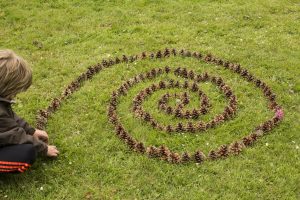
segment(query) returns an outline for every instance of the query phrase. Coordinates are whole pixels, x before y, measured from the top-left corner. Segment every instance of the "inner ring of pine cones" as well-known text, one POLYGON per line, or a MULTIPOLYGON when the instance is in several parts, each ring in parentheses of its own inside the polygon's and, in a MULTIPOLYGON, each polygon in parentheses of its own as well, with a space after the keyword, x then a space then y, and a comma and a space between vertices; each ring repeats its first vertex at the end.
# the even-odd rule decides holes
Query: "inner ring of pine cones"
POLYGON ((268 108, 274 112, 274 116, 262 123, 245 136, 229 144, 224 144, 216 149, 212 149, 206 156, 200 149, 192 153, 186 152, 181 153, 173 151, 164 145, 157 147, 152 145, 148 146, 132 137, 130 133, 124 128, 117 114, 118 97, 125 95, 130 87, 146 79, 150 79, 165 73, 172 73, 185 79, 185 82, 165 81, 161 81, 142 91, 133 99, 133 105, 132 110, 136 116, 148 122, 155 128, 169 132, 180 132, 184 131, 193 133, 215 127, 219 124, 231 118, 236 114, 237 108, 237 100, 230 87, 224 83, 223 78, 211 76, 206 73, 200 74, 196 74, 191 70, 184 68, 178 68, 173 70, 168 67, 163 68, 153 69, 145 74, 141 74, 123 83, 117 91, 113 91, 108 108, 108 120, 113 124, 116 135, 133 151, 173 163, 183 163, 192 162, 201 163, 207 160, 213 160, 225 158, 231 155, 235 155, 239 154, 247 147, 254 145, 255 142, 267 134, 283 120, 283 110, 280 105, 276 102, 276 96, 267 84, 252 74, 246 69, 237 64, 218 58, 210 54, 205 55, 200 52, 192 52, 185 50, 167 49, 153 53, 142 52, 142 54, 130 56, 123 55, 122 58, 109 59, 90 67, 70 84, 67 87, 59 97, 53 99, 49 106, 46 109, 40 110, 37 114, 36 128, 45 130, 49 117, 59 109, 63 101, 65 100, 80 88, 86 80, 92 79, 93 76, 106 68, 110 68, 119 63, 131 63, 137 60, 152 59, 164 59, 175 56, 193 58, 199 61, 221 66, 228 70, 240 75, 241 77, 261 90, 269 104, 268 108), (167 105, 168 99, 173 96, 167 93, 160 100, 159 105, 159 109, 175 117, 186 118, 192 118, 196 120, 208 112, 210 105, 208 98, 200 89, 198 84, 204 81, 210 81, 218 87, 224 94, 229 101, 229 105, 225 107, 224 111, 209 122, 205 123, 200 120, 197 124, 189 122, 186 124, 179 123, 174 127, 170 125, 165 126, 155 121, 150 114, 144 111, 141 105, 144 100, 154 92, 161 89, 163 90, 169 87, 180 87, 199 94, 201 100, 201 104, 200 108, 188 112, 181 109, 189 102, 188 95, 185 94, 180 98, 184 101, 178 109, 169 108, 167 105))

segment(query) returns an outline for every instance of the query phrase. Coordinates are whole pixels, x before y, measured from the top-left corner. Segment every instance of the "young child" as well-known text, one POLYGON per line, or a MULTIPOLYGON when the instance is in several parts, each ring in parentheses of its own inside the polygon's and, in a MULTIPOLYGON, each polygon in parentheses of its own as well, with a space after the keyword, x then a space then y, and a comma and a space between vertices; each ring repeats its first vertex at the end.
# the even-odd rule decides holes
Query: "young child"
POLYGON ((25 121, 14 113, 11 106, 14 102, 13 100, 18 93, 25 91, 29 88, 32 82, 32 71, 26 62, 20 57, 10 50, 0 50, 0 173, 13 173, 26 171, 34 162, 37 155, 45 155, 49 157, 54 157, 58 156, 59 152, 56 147, 48 144, 48 135, 45 131, 37 130, 32 127, 25 121))

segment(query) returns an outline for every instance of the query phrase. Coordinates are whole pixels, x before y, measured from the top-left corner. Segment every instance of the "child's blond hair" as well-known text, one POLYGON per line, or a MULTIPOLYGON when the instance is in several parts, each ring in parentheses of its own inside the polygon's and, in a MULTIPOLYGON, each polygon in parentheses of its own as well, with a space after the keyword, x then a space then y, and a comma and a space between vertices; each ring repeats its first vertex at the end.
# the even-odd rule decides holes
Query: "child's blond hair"
POLYGON ((32 83, 32 73, 31 69, 27 63, 24 59, 18 56, 11 50, 0 50, 0 97, 5 98, 10 100, 14 98, 17 94, 28 89, 32 83))

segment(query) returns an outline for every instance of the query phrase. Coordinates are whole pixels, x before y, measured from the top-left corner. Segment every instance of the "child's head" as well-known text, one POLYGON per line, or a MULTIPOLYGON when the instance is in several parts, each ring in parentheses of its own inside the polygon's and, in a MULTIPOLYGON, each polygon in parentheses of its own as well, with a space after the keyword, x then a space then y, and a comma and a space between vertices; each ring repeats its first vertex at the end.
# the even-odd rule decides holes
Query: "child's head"
POLYGON ((32 72, 30 68, 24 59, 18 56, 11 50, 0 50, 0 97, 12 100, 19 92, 26 91, 30 86, 32 82, 32 72))

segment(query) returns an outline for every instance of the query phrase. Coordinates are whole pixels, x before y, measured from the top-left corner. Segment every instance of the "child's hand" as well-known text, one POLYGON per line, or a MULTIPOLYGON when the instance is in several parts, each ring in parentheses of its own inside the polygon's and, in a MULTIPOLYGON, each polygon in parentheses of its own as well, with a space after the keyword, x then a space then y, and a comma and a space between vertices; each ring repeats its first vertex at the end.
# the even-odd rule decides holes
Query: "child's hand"
POLYGON ((34 136, 46 143, 48 144, 48 140, 49 140, 48 134, 44 131, 40 130, 37 129, 33 135, 34 136))
POLYGON ((59 152, 56 147, 57 146, 48 145, 48 149, 47 154, 48 157, 57 157, 59 153, 59 152))

